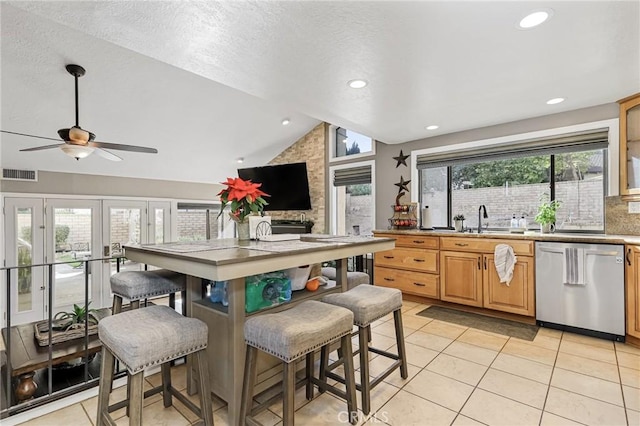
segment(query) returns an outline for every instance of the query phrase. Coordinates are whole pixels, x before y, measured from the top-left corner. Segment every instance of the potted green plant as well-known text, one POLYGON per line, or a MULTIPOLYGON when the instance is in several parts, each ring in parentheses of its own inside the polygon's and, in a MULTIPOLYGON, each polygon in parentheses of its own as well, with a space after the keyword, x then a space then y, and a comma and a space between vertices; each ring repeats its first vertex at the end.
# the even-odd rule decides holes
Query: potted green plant
POLYGON ((541 233, 549 233, 555 231, 556 213, 561 204, 559 200, 548 201, 542 202, 538 208, 538 212, 534 219, 541 227, 541 233))
POLYGON ((455 230, 458 232, 462 232, 464 228, 464 224, 465 216, 462 214, 458 214, 453 217, 455 230))
POLYGON ((67 312, 60 312, 54 316, 53 329, 56 330, 61 330, 68 331, 75 328, 84 327, 85 319, 86 319, 89 325, 97 324, 99 320, 97 316, 95 315, 96 311, 95 309, 85 309, 85 307, 74 304, 73 311, 67 312))

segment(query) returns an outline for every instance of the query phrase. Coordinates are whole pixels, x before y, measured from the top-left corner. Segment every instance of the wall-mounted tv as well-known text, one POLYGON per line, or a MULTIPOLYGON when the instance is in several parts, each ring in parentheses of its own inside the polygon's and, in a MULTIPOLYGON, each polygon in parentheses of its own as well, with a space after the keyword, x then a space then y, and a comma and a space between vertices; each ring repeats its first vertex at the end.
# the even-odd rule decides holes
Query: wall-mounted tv
POLYGON ((265 198, 269 204, 265 206, 264 211, 291 210, 311 210, 311 204, 307 172, 306 163, 293 163, 288 164, 238 169, 238 176, 245 180, 249 179, 253 182, 262 184, 260 189, 271 196, 265 198))

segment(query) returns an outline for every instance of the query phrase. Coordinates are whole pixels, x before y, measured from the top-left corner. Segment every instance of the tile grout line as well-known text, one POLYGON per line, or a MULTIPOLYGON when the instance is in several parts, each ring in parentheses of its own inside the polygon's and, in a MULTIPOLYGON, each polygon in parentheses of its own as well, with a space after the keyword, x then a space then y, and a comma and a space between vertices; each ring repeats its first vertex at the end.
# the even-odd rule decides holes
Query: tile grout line
POLYGON ((624 392, 624 388, 620 371, 620 365, 618 359, 618 352, 615 344, 615 342, 613 346, 614 348, 614 354, 616 359, 616 363, 618 374, 618 375, 620 382, 620 387, 623 405, 623 409, 627 425, 630 425, 629 418, 627 411, 626 401, 624 392))

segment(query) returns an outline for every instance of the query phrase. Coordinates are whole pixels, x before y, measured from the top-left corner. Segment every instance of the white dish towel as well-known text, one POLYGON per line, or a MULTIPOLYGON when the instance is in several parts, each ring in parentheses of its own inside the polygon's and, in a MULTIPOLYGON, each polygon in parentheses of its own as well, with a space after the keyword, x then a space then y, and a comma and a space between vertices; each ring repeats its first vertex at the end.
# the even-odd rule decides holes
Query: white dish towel
POLYGON ((509 286, 513 277, 513 273, 517 258, 512 247, 506 244, 499 244, 495 246, 494 255, 494 259, 495 267, 501 282, 509 286))

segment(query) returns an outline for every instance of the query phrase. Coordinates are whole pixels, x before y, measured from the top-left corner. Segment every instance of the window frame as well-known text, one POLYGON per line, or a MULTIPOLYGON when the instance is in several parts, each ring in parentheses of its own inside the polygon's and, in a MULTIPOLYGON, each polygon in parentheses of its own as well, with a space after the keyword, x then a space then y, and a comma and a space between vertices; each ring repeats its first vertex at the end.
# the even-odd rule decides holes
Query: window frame
POLYGON ((352 155, 340 156, 336 156, 336 130, 341 126, 333 125, 329 125, 328 128, 329 154, 329 164, 337 163, 350 162, 356 160, 363 160, 376 155, 376 145, 377 141, 371 137, 372 145, 371 151, 352 155))
MULTIPOLYGON (((603 224, 606 214, 604 207, 604 197, 619 195, 619 122, 618 118, 563 127, 474 141, 411 151, 411 162, 413 166, 411 172, 411 201, 420 202, 421 169, 417 168, 417 160, 420 155, 441 153, 447 151, 459 151, 462 155, 467 150, 480 147, 493 146, 504 146, 506 150, 510 145, 530 139, 556 136, 568 133, 608 128, 608 146, 605 157, 606 161, 603 165, 606 169, 603 185, 603 224)), ((451 213, 452 204, 451 195, 451 166, 447 166, 448 183, 447 206, 448 212, 451 213)), ((605 233, 604 226, 602 231, 575 231, 567 230, 562 232, 605 233)), ((552 186, 555 182, 553 175, 549 184, 552 197, 556 189, 552 186)), ((448 217, 447 222, 450 229, 452 218, 448 217)), ((553 164, 554 156, 550 155, 553 164)))

